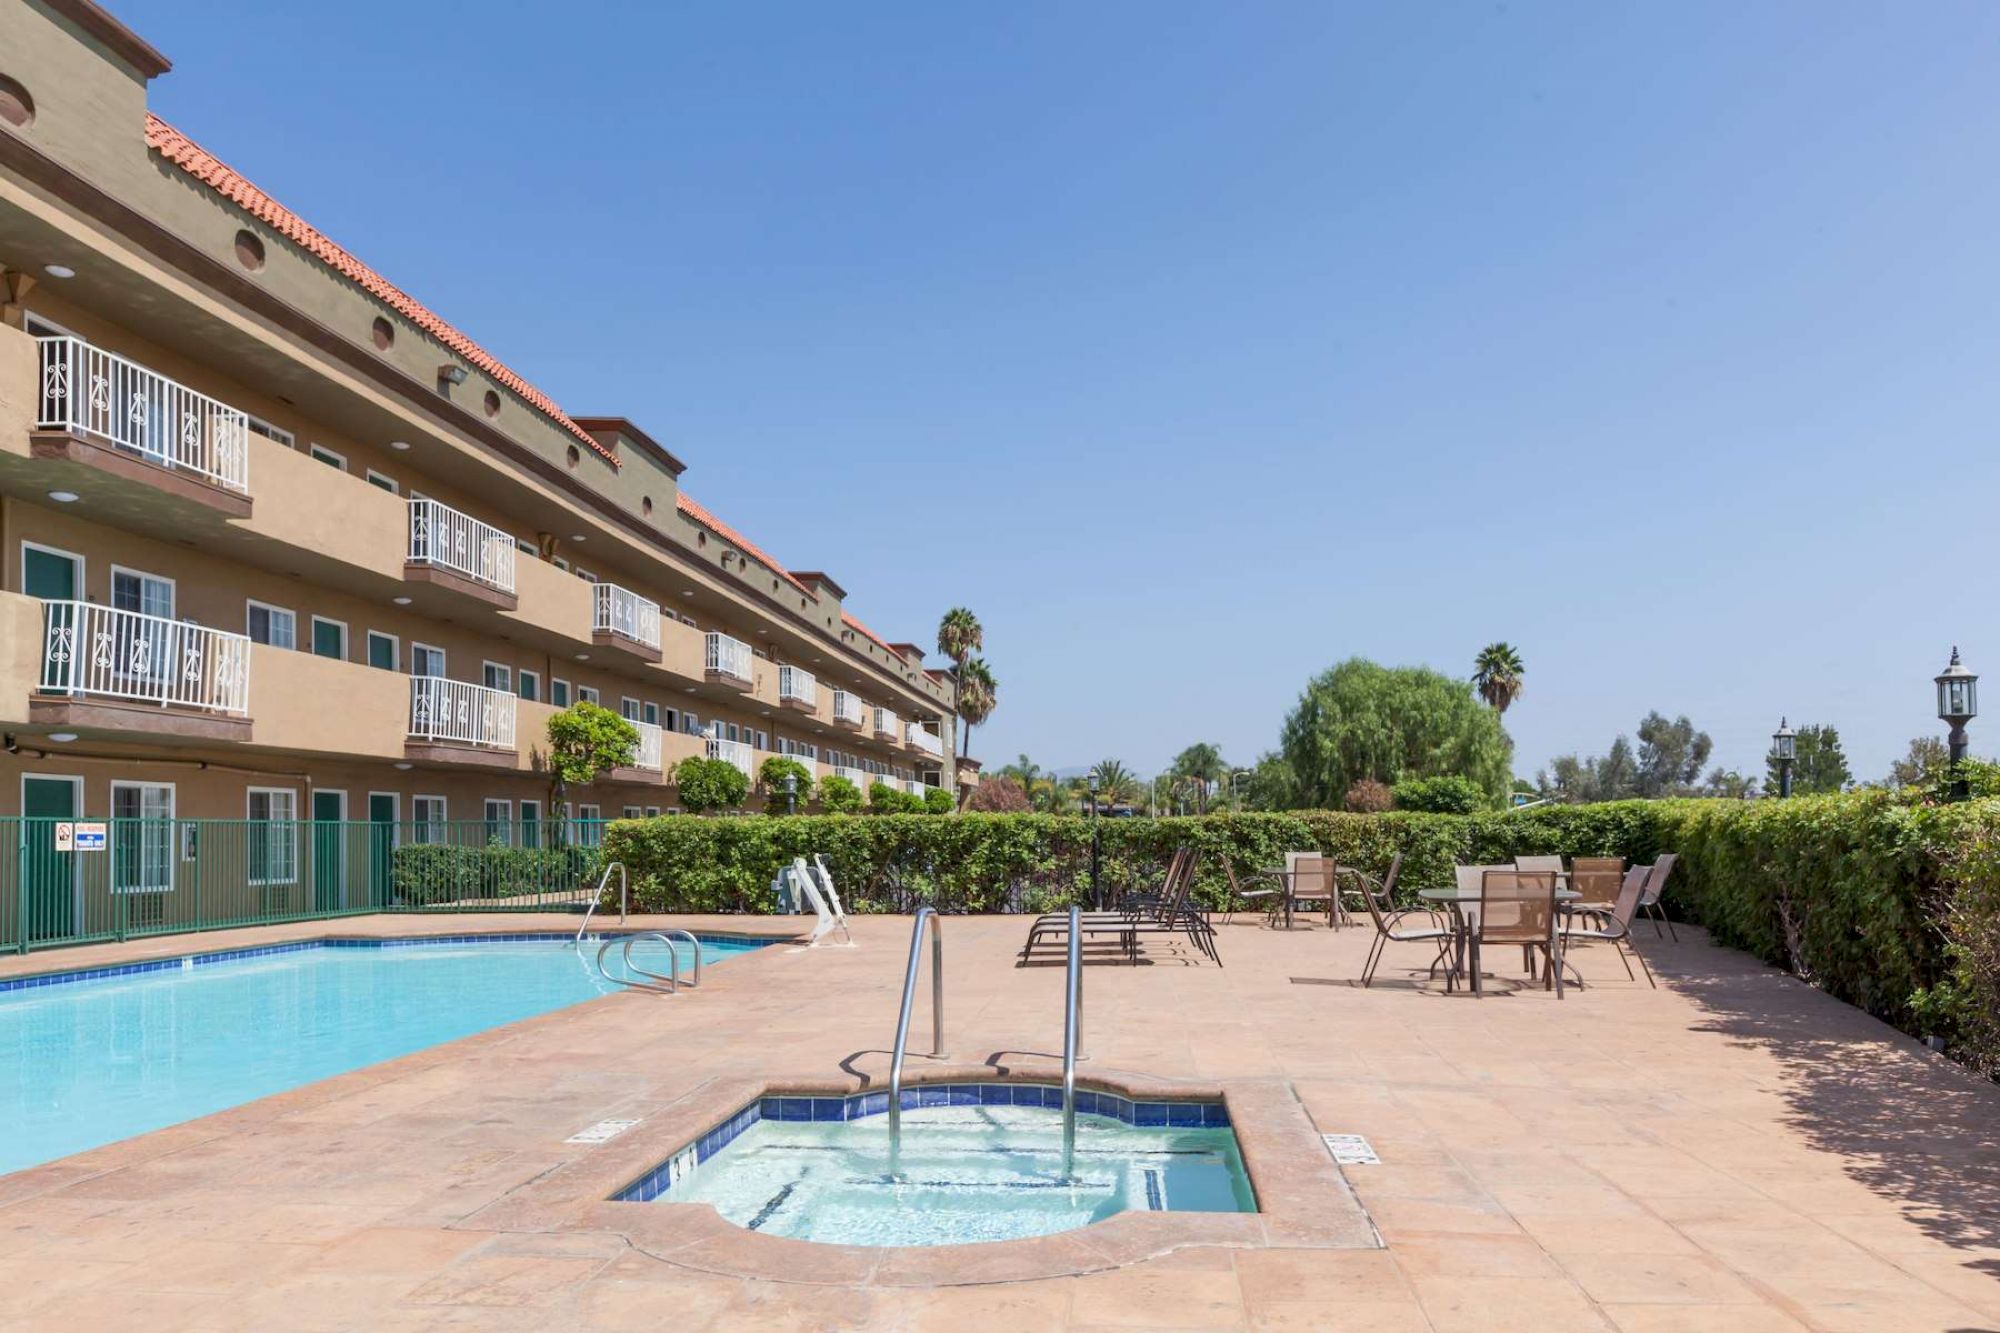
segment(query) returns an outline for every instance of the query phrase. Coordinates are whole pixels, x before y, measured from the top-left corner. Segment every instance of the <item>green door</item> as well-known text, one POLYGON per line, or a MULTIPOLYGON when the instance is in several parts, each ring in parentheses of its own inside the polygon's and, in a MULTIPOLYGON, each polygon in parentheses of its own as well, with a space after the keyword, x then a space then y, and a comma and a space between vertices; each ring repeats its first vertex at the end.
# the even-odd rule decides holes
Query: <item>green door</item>
POLYGON ((19 848, 20 921, 9 925, 9 933, 30 943, 64 938, 74 933, 77 889, 75 853, 56 851, 56 823, 78 818, 78 782, 65 778, 24 777, 21 838, 19 848))
POLYGON ((343 888, 345 856, 343 838, 346 803, 346 795, 343 791, 315 790, 312 796, 312 828, 314 911, 334 912, 345 906, 343 888))
POLYGON ((315 618, 312 622, 312 650, 315 655, 344 661, 346 654, 346 631, 344 626, 336 622, 315 618))
POLYGON ((397 827, 398 795, 372 792, 369 797, 369 863, 370 905, 379 908, 390 906, 391 872, 397 827))
POLYGON ((24 546, 24 590, 27 595, 47 600, 76 600, 79 596, 79 561, 74 557, 38 548, 24 546))

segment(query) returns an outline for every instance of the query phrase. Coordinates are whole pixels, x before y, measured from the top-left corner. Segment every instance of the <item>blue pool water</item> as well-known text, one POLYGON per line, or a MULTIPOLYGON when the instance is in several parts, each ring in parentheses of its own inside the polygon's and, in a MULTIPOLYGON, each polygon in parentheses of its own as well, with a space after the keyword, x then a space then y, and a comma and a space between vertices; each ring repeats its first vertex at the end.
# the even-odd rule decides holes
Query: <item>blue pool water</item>
MULTIPOLYGON (((580 954, 564 937, 508 943, 467 942, 305 947, 251 957, 226 957, 124 976, 0 992, 0 1173, 17 1170, 596 997, 615 987, 596 975, 593 943, 580 954)), ((758 946, 741 941, 703 940, 704 963, 708 966, 758 946)), ((665 972, 665 952, 656 945, 636 955, 652 971, 665 972)), ((681 958, 684 979, 692 960, 681 958)))

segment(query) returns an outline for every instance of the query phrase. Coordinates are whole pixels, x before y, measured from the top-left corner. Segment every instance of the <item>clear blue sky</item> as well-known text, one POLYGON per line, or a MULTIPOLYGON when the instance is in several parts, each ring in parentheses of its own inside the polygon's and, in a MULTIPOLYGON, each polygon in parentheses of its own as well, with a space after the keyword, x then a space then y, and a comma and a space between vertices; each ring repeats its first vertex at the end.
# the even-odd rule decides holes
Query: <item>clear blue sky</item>
POLYGON ((1249 762, 1311 674, 1352 653, 1465 673, 1482 643, 1507 638, 1525 653, 1528 690, 1507 719, 1524 775, 1565 750, 1599 751, 1650 708, 1693 716, 1727 764, 1758 771, 1777 717, 1838 723, 1859 776, 1877 777, 1912 735, 1937 732, 1928 684, 1955 640, 1996 682, 1974 749, 2000 750, 2000 635, 1988 582, 2000 555, 2000 8, 1988 3, 1301 3, 457 5, 355 0, 305 19, 252 0, 111 0, 113 9, 178 63, 154 88, 155 108, 500 354, 574 412, 627 413, 687 458, 687 488, 793 566, 831 570, 880 633, 928 642, 943 608, 963 601, 984 619, 1002 705, 972 747, 992 764, 1026 750, 1047 767, 1115 756, 1148 773, 1196 738, 1249 762))

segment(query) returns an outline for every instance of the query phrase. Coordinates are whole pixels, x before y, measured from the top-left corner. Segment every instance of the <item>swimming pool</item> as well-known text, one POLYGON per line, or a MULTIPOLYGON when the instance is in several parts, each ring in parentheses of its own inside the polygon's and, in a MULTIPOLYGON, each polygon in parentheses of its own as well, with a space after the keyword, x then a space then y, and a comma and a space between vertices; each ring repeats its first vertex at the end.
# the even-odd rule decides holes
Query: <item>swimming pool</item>
POLYGON ((891 1162, 885 1094, 860 1094, 843 1098, 766 1096, 616 1195, 625 1202, 710 1203, 724 1218, 748 1230, 798 1239, 864 1246, 938 1246, 1027 1238, 1079 1228, 1126 1211, 1253 1212, 1256 1204, 1232 1129, 1220 1103, 1138 1103, 1107 1093, 1080 1092, 1074 1169, 1065 1172, 1059 1087, 989 1082, 905 1090, 900 1149, 891 1162))
MULTIPOLYGON (((618 987, 596 974, 594 943, 579 952, 566 935, 430 940, 331 940, 154 961, 127 970, 0 982, 0 1173, 17 1170, 596 997, 618 987)), ((708 966, 760 946, 756 942, 703 938, 703 956, 708 966)), ((644 966, 665 972, 664 949, 645 954, 644 966)), ((684 979, 693 965, 683 944, 680 966, 684 979)))

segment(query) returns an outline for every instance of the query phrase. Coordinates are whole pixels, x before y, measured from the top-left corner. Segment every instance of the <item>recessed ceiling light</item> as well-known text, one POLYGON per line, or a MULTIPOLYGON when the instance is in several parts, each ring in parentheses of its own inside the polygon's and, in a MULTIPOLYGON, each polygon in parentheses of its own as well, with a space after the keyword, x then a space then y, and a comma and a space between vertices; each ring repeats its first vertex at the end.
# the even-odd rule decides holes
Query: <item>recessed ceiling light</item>
POLYGON ((587 653, 575 653, 575 659, 579 661, 585 661, 589 660, 590 655, 587 653))
POLYGON ((393 440, 389 442, 389 446, 392 450, 401 451, 408 451, 411 447, 407 441, 399 440, 393 440))
POLYGON ((587 536, 583 534, 575 534, 570 538, 574 542, 582 543, 587 540, 587 536))
POLYGON ((685 597, 690 598, 694 595, 692 590, 684 590, 682 594, 685 597))
POLYGON ((686 693, 691 694, 697 693, 697 690, 693 687, 687 687, 686 693))
POLYGON ((77 493, 65 490, 54 490, 47 493, 49 499, 62 504, 76 503, 80 498, 77 493))
POLYGON ((47 275, 59 279, 68 279, 75 276, 75 271, 72 267, 61 264, 47 264, 44 270, 47 275))
POLYGON ((392 599, 395 605, 409 605, 413 601, 409 596, 398 596, 392 599))
POLYGON ((77 740, 77 733, 71 732, 55 732, 49 734, 48 739, 53 742, 65 743, 77 740))
POLYGON ((392 765, 395 770, 406 771, 411 769, 415 766, 409 762, 397 762, 392 765))

